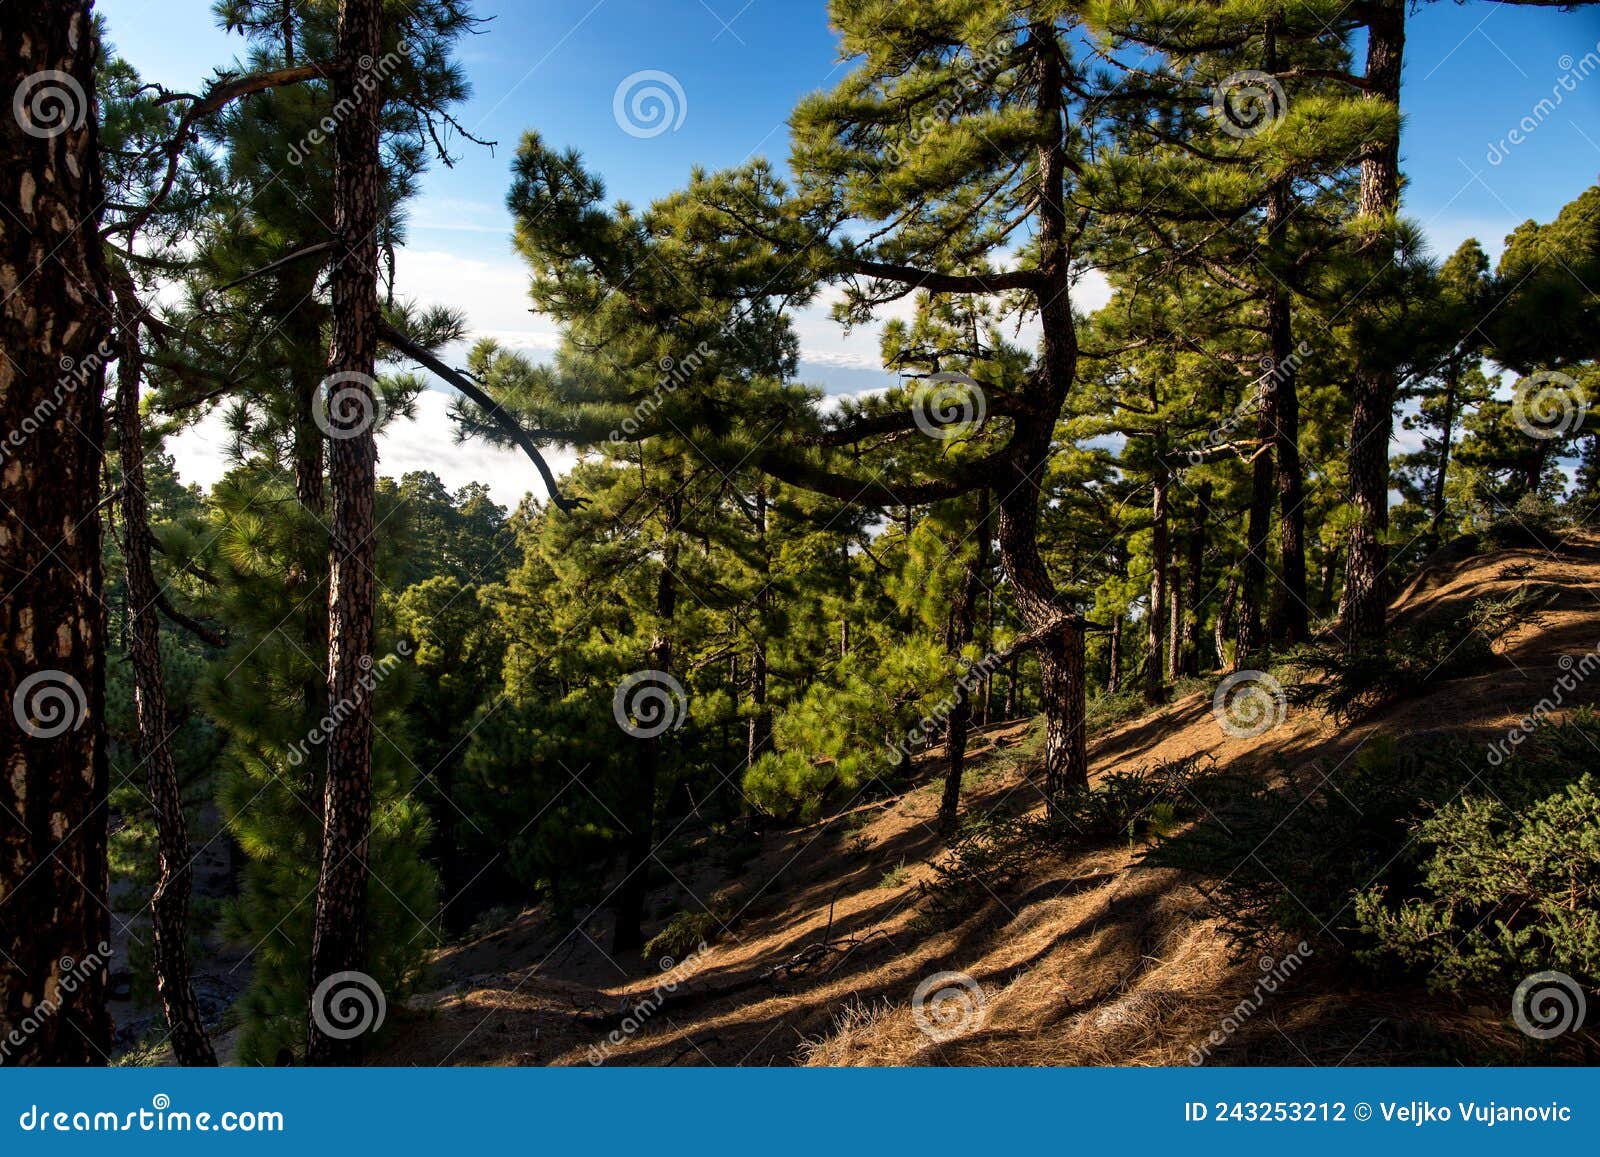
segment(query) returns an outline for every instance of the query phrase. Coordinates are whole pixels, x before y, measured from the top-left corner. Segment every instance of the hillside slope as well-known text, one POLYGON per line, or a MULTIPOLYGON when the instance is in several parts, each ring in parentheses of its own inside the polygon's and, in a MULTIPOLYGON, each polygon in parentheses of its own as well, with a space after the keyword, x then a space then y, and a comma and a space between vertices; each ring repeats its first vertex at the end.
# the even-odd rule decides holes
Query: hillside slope
MULTIPOLYGON (((1420 989, 1378 992, 1334 953, 1290 945, 1238 959, 1207 897, 1207 879, 1144 865, 1127 841, 1073 855, 1040 857, 950 925, 929 919, 922 888, 947 845, 934 828, 939 770, 936 751, 922 764, 926 782, 901 797, 865 802, 810 826, 767 834, 745 849, 724 847, 709 834, 681 840, 662 852, 663 886, 652 899, 655 913, 714 910, 717 933, 708 949, 680 961, 612 961, 605 952, 608 916, 600 910, 578 927, 555 927, 538 907, 477 938, 437 953, 427 992, 410 1000, 375 1064, 1177 1064, 1204 1058, 1210 1063, 1393 1063, 1515 1053, 1521 1043, 1503 1008, 1467 1007, 1420 989), (912 1005, 920 982, 943 972, 964 974, 932 983, 950 999, 933 1027, 912 1005), (1277 990, 1255 1007, 1264 975, 1277 990)), ((1095 737, 1093 775, 1189 757, 1212 758, 1230 772, 1313 782, 1351 757, 1380 730, 1402 740, 1445 731, 1486 743, 1515 724, 1578 657, 1600 646, 1600 540, 1576 535, 1555 551, 1517 550, 1435 563, 1396 600, 1395 621, 1461 612, 1474 601, 1536 583, 1549 605, 1499 640, 1492 671, 1443 683, 1350 727, 1293 707, 1279 726, 1255 738, 1234 738, 1218 725, 1209 691, 1198 691, 1095 737)), ((988 728, 975 747, 963 802, 968 815, 1014 815, 1041 810, 1028 720, 988 728)), ((1568 705, 1600 703, 1600 686, 1583 686, 1568 705)))

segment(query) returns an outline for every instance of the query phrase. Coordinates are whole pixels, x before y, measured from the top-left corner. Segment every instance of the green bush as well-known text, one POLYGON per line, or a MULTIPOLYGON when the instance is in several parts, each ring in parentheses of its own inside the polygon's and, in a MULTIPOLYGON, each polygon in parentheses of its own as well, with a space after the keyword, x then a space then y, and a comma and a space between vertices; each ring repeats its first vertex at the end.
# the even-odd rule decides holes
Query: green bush
POLYGON ((680 963, 716 939, 724 923, 713 911, 690 912, 681 910, 652 938, 644 946, 642 952, 645 958, 668 957, 680 963))
POLYGON ((1600 717, 1584 710, 1533 731, 1496 764, 1483 745, 1428 736, 1404 750, 1388 737, 1376 737, 1342 765, 1325 767, 1315 786, 1294 782, 1270 788, 1213 780, 1198 785, 1209 815, 1190 829, 1156 843, 1145 862, 1199 871, 1218 881, 1209 887, 1230 932, 1240 943, 1268 944, 1286 931, 1304 936, 1333 935, 1371 965, 1409 972, 1445 990, 1503 982, 1552 967, 1593 983, 1600 971, 1600 797, 1589 767, 1600 739, 1600 717))
POLYGON ((1418 825, 1418 839, 1424 870, 1420 896, 1396 898, 1383 886, 1359 891, 1354 906, 1361 930, 1375 943, 1362 954, 1373 962, 1391 959, 1427 974, 1429 986, 1454 990, 1476 983, 1510 983, 1529 974, 1553 968, 1567 973, 1591 987, 1600 979, 1600 796, 1594 775, 1588 774, 1524 808, 1514 809, 1495 797, 1469 796, 1447 805, 1418 825))

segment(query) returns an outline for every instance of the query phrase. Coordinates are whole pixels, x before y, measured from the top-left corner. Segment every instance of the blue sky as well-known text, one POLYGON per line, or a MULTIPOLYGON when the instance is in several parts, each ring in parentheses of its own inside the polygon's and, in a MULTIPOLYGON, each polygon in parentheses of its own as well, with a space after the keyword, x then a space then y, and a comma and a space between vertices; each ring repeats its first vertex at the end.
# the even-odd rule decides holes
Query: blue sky
MULTIPOLYGON (((425 177, 400 271, 400 289, 423 301, 444 301, 465 308, 475 329, 532 351, 550 348, 554 330, 526 311, 521 268, 508 247, 509 220, 503 207, 511 156, 523 130, 536 127, 551 144, 577 147, 614 197, 644 203, 681 185, 692 165, 721 168, 761 154, 780 162, 787 154, 786 118, 799 96, 833 85, 842 73, 823 0, 479 0, 474 11, 493 20, 461 46, 460 59, 475 92, 458 116, 474 134, 499 141, 494 152, 460 141, 455 168, 437 167, 425 177), (612 112, 623 79, 645 70, 669 74, 681 90, 681 124, 646 138, 626 133, 612 112)), ((1600 174, 1600 9, 1570 13, 1484 2, 1425 4, 1410 20, 1404 81, 1406 209, 1442 254, 1474 235, 1495 255, 1505 233, 1527 218, 1547 220, 1600 174), (1517 145, 1508 136, 1526 117, 1534 126, 1517 145)), ((215 29, 208 0, 98 0, 117 49, 151 80, 191 89, 239 50, 240 40, 215 29)), ((797 319, 807 377, 840 390, 876 384, 873 334, 842 335, 817 311, 797 319)), ((476 470, 494 469, 496 496, 514 502, 527 481, 492 450, 450 451, 427 414, 416 438, 386 448, 385 472, 418 467, 407 459, 420 453, 453 484, 476 470)), ((190 453, 179 458, 201 482, 217 468, 190 453)))

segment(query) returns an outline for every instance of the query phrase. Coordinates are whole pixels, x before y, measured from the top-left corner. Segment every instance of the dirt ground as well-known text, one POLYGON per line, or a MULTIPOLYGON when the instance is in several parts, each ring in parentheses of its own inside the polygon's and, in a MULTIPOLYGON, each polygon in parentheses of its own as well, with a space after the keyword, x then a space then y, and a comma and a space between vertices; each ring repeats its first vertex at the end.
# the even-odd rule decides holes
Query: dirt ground
MULTIPOLYGON (((438 952, 424 991, 390 1014, 397 1025, 371 1062, 403 1065, 1138 1064, 1375 1064, 1447 1055, 1454 1042, 1471 1055, 1518 1046, 1505 1008, 1462 1007, 1422 990, 1373 992, 1337 961, 1286 945, 1261 959, 1233 954, 1206 897, 1207 880, 1138 864, 1140 848, 1117 847, 1031 864, 1024 878, 951 928, 919 919, 923 882, 947 845, 934 827, 940 771, 937 750, 922 762, 924 782, 901 797, 858 804, 812 825, 768 833, 738 875, 724 876, 691 849, 669 869, 651 911, 717 909, 722 927, 708 948, 683 960, 612 959, 606 952, 608 915, 600 910, 578 927, 555 927, 541 908, 526 910, 486 935, 438 952), (911 998, 921 982, 947 971, 972 981, 936 981, 950 1024, 920 1025, 911 998), (1252 1015, 1237 1015, 1262 978, 1288 970, 1272 999, 1252 1015), (1220 1046, 1207 1043, 1225 1021, 1233 1025, 1220 1046)), ((1195 692, 1094 738, 1093 775, 1207 752, 1230 771, 1279 776, 1345 760, 1379 729, 1400 737, 1445 731, 1487 740, 1502 733, 1544 696, 1568 663, 1600 645, 1600 539, 1576 536, 1555 553, 1523 549, 1436 564, 1397 599, 1397 619, 1463 609, 1475 599, 1541 583, 1551 603, 1501 639, 1493 671, 1449 682, 1350 728, 1294 707, 1280 726, 1256 738, 1234 738, 1218 726, 1209 692, 1195 692)), ((968 814, 1037 811, 1043 805, 1031 751, 1032 720, 988 726, 974 746, 962 803, 968 814)), ((1600 702, 1598 686, 1580 688, 1577 702, 1600 702)))

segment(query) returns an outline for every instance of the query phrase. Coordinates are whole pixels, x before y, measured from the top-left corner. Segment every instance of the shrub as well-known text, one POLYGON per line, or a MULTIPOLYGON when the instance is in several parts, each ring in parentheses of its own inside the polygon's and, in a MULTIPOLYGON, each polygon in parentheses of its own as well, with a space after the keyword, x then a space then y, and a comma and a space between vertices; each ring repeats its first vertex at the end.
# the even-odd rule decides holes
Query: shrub
POLYGON ((1319 784, 1290 783, 1271 788, 1232 785, 1231 793, 1207 799, 1208 818, 1151 849, 1146 863, 1197 870, 1219 881, 1211 890, 1230 932, 1240 943, 1268 944, 1286 931, 1309 936, 1332 933, 1369 964, 1416 972, 1438 988, 1457 989, 1554 968, 1594 981, 1600 972, 1600 801, 1595 778, 1584 770, 1600 740, 1600 717, 1582 710, 1569 720, 1540 727, 1498 765, 1487 760, 1483 746, 1430 737, 1407 751, 1380 735, 1342 766, 1325 768, 1319 784))
POLYGON ((1358 892, 1354 906, 1361 929, 1375 944, 1362 954, 1375 963, 1389 958, 1426 973, 1431 987, 1454 990, 1475 983, 1509 983, 1535 972, 1556 968, 1592 987, 1600 977, 1600 787, 1588 774, 1519 810, 1494 797, 1470 796, 1450 803, 1419 824, 1417 836, 1425 873, 1418 897, 1395 898, 1381 885, 1358 892))
POLYGON ((712 911, 680 911, 652 938, 644 945, 642 953, 645 958, 668 957, 675 961, 682 961, 716 939, 724 922, 712 911))

